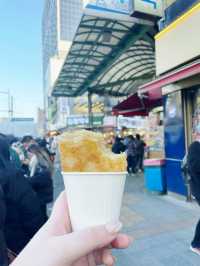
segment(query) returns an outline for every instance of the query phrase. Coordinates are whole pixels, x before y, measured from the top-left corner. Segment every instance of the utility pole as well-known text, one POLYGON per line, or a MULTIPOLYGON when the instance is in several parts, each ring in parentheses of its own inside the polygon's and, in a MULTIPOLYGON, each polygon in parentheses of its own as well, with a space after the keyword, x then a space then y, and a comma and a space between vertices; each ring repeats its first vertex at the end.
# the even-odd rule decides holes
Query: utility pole
POLYGON ((8 114, 9 119, 11 120, 13 116, 13 96, 10 95, 10 91, 8 90, 6 91, 0 91, 0 94, 5 95, 7 95, 7 110, 0 110, 0 112, 7 112, 8 114))
POLYGON ((14 99, 12 95, 10 98, 10 118, 12 119, 13 118, 14 110, 14 99))

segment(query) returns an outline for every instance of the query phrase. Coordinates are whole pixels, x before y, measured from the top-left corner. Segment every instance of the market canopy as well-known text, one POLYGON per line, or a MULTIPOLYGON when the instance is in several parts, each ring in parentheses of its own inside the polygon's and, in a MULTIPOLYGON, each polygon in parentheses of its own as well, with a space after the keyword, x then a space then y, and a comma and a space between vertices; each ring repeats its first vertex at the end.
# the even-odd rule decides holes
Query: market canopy
POLYGON ((142 84, 151 80, 155 73, 154 37, 156 30, 152 23, 136 23, 134 19, 124 20, 118 20, 111 18, 98 17, 84 14, 82 18, 76 33, 73 43, 64 63, 60 73, 54 85, 52 95, 56 97, 73 97, 80 96, 87 91, 101 95, 124 96, 133 92, 142 84))
POLYGON ((126 99, 114 107, 113 108, 113 114, 115 115, 134 116, 148 116, 149 113, 153 108, 158 107, 162 105, 162 94, 161 89, 157 89, 159 90, 152 90, 151 92, 147 92, 142 94, 136 93, 126 99))

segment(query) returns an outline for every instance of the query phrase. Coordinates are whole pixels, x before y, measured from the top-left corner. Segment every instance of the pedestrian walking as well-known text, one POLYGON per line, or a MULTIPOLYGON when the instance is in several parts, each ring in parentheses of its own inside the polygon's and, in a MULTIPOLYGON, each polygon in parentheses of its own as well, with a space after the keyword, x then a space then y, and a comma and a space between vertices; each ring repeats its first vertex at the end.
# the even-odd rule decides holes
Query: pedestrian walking
MULTIPOLYGON (((187 160, 187 164, 188 170, 190 177, 190 182, 192 195, 194 196, 199 205, 200 205, 200 143, 196 141, 190 145, 188 152, 187 160)), ((196 227, 195 234, 193 240, 191 244, 191 250, 199 255, 200 255, 200 219, 196 227)))
POLYGON ((43 213, 47 220, 47 204, 52 202, 53 200, 53 181, 52 177, 53 173, 53 166, 52 162, 49 157, 49 156, 39 145, 35 144, 34 144, 29 147, 29 152, 31 157, 30 160, 29 168, 30 172, 30 178, 28 179, 34 190, 37 193, 43 213))
POLYGON ((5 237, 8 248, 13 252, 17 254, 21 252, 21 251, 40 228, 44 224, 45 220, 41 210, 40 205, 38 198, 36 194, 33 190, 27 179, 23 175, 23 173, 15 168, 10 159, 9 145, 4 137, 0 137, 0 184, 2 188, 4 195, 6 208, 5 231, 5 237))
POLYGON ((25 174, 28 175, 29 173, 29 163, 28 150, 29 146, 36 143, 33 137, 29 135, 27 135, 23 137, 21 141, 21 150, 23 154, 22 165, 22 169, 23 169, 25 174))
POLYGON ((10 135, 6 137, 9 144, 10 152, 10 154, 11 160, 17 169, 21 169, 22 165, 22 163, 20 157, 19 151, 17 147, 18 139, 12 135, 10 135))
POLYGON ((126 149, 127 155, 127 170, 129 174, 133 174, 136 173, 137 157, 136 141, 134 137, 131 134, 129 137, 128 135, 127 142, 127 151, 126 149))
POLYGON ((143 168, 144 154, 146 144, 145 143, 141 138, 142 137, 138 134, 136 134, 136 141, 137 157, 137 169, 143 172, 143 168))
POLYGON ((49 157, 52 162, 53 164, 55 160, 55 158, 56 152, 52 152, 49 147, 49 144, 45 138, 41 139, 38 139, 37 142, 40 147, 44 150, 49 157))

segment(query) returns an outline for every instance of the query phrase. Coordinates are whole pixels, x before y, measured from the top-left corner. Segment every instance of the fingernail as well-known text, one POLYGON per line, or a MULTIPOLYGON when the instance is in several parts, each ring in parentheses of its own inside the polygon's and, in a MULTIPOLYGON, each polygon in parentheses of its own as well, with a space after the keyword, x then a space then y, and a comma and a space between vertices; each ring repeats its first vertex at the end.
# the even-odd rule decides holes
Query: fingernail
POLYGON ((122 223, 121 222, 117 222, 115 223, 110 223, 105 226, 105 227, 108 232, 108 233, 112 234, 116 234, 117 233, 121 230, 122 226, 122 223))

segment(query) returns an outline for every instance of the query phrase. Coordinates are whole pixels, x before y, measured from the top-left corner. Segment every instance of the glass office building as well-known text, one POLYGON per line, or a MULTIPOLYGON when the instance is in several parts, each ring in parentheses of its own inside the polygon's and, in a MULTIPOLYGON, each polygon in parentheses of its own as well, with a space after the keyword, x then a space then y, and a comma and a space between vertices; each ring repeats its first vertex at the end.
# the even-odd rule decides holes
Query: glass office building
POLYGON ((73 42, 72 41, 75 33, 82 14, 83 0, 46 0, 44 9, 43 18, 43 30, 42 28, 43 36, 43 64, 44 76, 47 70, 50 58, 54 56, 59 54, 59 49, 60 51, 59 45, 61 41, 73 42))
POLYGON ((81 17, 82 13, 82 1, 80 0, 60 0, 60 38, 63 40, 72 41, 81 17))
POLYGON ((57 0, 48 0, 45 2, 45 6, 43 16, 42 34, 43 54, 43 68, 44 76, 47 69, 49 62, 50 58, 56 54, 58 49, 58 33, 57 26, 58 28, 57 21, 57 0))
MULTIPOLYGON (((53 121, 55 122, 58 117, 55 116, 50 118, 47 114, 52 113, 50 109, 54 109, 55 104, 51 106, 52 101, 55 103, 55 99, 51 99, 50 93, 52 84, 55 80, 61 66, 68 52, 80 20, 83 13, 83 4, 84 0, 45 0, 44 8, 43 12, 42 29, 42 38, 43 60, 43 77, 44 99, 45 112, 48 117, 48 121, 53 121)), ((57 105, 58 110, 61 108, 57 105)), ((53 114, 58 115, 55 111, 53 114)))

